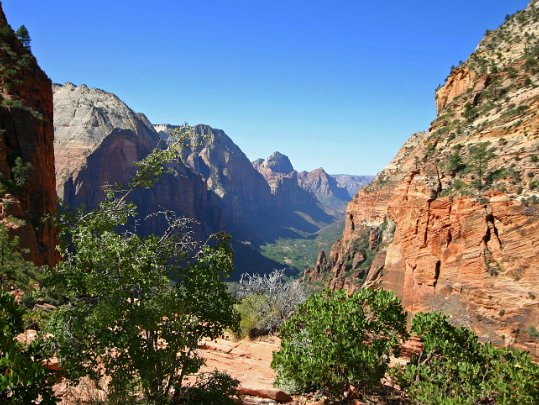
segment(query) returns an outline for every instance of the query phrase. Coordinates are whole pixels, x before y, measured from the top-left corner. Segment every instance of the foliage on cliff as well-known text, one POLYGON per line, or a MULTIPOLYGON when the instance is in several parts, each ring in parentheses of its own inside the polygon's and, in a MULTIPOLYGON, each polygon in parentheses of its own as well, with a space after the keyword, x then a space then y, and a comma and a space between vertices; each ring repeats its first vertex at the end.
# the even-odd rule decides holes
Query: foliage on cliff
POLYGON ((39 403, 45 405, 56 403, 52 388, 55 378, 55 374, 49 371, 42 363, 48 357, 41 340, 35 340, 29 344, 17 341, 16 336, 23 331, 23 310, 15 301, 12 295, 0 290, 0 402, 4 404, 22 404, 39 403))
POLYGON ((0 223, 0 290, 7 291, 18 289, 25 291, 29 291, 35 287, 38 281, 39 275, 38 269, 32 263, 25 260, 19 246, 19 242, 17 237, 10 239, 7 228, 0 223))

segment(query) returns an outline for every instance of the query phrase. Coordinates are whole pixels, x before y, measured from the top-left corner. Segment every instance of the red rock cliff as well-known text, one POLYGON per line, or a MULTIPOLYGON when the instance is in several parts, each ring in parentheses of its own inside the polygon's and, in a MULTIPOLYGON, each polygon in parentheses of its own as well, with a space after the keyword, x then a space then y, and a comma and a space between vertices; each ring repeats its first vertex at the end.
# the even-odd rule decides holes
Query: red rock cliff
POLYGON ((7 22, 0 4, 0 84, 1 88, 0 121, 0 222, 9 227, 12 235, 19 235, 22 247, 29 250, 29 257, 38 265, 48 264, 53 265, 57 260, 53 230, 50 224, 42 221, 44 217, 55 213, 56 205, 53 138, 53 106, 51 82, 44 72, 40 69, 30 51, 21 45, 7 22))
POLYGON ((333 247, 330 256, 322 255, 316 268, 305 272, 306 279, 326 282, 330 287, 354 289, 362 285, 394 290, 401 297, 404 307, 411 312, 437 310, 445 312, 457 323, 473 327, 482 338, 500 345, 513 345, 526 349, 539 357, 538 347, 534 331, 539 327, 539 78, 539 3, 534 0, 527 9, 514 15, 496 31, 490 32, 467 62, 455 69, 436 95, 438 115, 428 132, 412 136, 370 186, 360 191, 347 207, 343 237, 333 247))

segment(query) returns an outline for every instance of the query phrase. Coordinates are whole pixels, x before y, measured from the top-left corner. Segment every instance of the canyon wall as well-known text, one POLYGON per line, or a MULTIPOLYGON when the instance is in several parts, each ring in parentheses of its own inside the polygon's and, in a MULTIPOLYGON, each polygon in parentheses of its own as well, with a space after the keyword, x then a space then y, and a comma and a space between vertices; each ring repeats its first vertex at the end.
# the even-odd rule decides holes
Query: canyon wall
POLYGON ((497 30, 489 32, 468 60, 453 70, 443 86, 436 91, 437 116, 428 132, 413 135, 403 146, 393 160, 368 187, 361 190, 348 205, 345 216, 345 231, 328 255, 322 253, 315 268, 306 271, 305 279, 337 288, 355 289, 363 286, 395 290, 409 312, 439 310, 448 314, 454 323, 473 327, 481 338, 502 345, 512 345, 526 349, 538 357, 536 332, 539 326, 539 3, 534 0, 526 9, 512 16, 497 30))
POLYGON ((21 247, 28 252, 26 256, 38 265, 53 265, 59 260, 55 247, 55 234, 50 222, 44 219, 55 214, 56 204, 53 139, 53 105, 51 81, 38 65, 28 46, 21 44, 8 24, 0 6, 0 168, 0 223, 10 228, 10 235, 19 237, 21 247))

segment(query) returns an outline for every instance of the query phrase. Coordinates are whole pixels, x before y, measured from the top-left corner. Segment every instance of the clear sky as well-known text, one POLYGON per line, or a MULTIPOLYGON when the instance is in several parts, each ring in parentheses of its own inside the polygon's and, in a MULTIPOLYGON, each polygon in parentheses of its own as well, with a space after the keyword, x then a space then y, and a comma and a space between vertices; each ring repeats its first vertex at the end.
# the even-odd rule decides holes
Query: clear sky
POLYGON ((434 90, 446 78, 451 66, 468 57, 488 29, 493 29, 503 22, 505 16, 525 7, 528 0, 407 0, 366 1, 356 0, 91 0, 3 0, 2 4, 8 20, 14 28, 24 23, 32 36, 32 49, 42 67, 54 82, 84 84, 115 93, 135 111, 145 113, 153 123, 204 123, 225 130, 251 160, 267 156, 276 150, 288 155, 297 170, 310 170, 321 166, 331 173, 374 174, 386 165, 411 133, 426 129, 435 115, 434 90))

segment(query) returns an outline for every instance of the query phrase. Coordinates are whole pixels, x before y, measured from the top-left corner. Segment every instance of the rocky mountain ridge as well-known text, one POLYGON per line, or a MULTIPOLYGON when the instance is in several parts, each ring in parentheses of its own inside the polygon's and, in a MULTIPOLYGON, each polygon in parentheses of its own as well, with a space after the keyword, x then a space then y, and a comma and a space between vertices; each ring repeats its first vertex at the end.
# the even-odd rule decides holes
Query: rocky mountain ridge
POLYGON ((539 149, 539 44, 538 40, 539 2, 534 0, 526 9, 512 16, 497 30, 489 32, 470 58, 452 71, 446 82, 436 93, 437 115, 428 132, 413 135, 403 146, 389 165, 377 175, 372 183, 357 194, 347 207, 343 235, 328 254, 321 253, 316 267, 305 272, 305 279, 324 283, 333 288, 355 289, 362 285, 392 289, 398 293, 409 312, 440 310, 450 315, 454 322, 473 327, 482 338, 500 345, 513 345, 527 349, 537 356, 536 331, 539 325, 539 197, 538 193, 539 149))
POLYGON ((313 197, 318 201, 328 214, 340 219, 345 210, 346 204, 360 187, 367 185, 372 178, 368 176, 359 176, 345 175, 333 176, 328 174, 322 167, 309 172, 303 171, 297 172, 287 156, 277 151, 265 159, 260 158, 252 162, 254 168, 264 176, 274 195, 288 194, 287 199, 298 202, 302 200, 307 201, 313 197))

